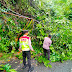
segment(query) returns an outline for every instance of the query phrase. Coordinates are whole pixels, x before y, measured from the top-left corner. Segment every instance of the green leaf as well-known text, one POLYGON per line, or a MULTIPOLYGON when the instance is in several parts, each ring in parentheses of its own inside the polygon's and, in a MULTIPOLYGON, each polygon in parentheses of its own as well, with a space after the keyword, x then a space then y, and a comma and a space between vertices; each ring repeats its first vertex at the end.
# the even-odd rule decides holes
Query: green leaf
POLYGON ((51 68, 52 68, 52 65, 50 64, 47 65, 51 68))
POLYGON ((7 72, 18 72, 14 69, 11 69, 7 72))
POLYGON ((65 55, 63 51, 62 54, 64 58, 65 56, 65 55))
POLYGON ((37 24, 37 27, 42 28, 42 25, 41 24, 37 24))
POLYGON ((0 68, 0 70, 5 70, 2 68, 0 68))

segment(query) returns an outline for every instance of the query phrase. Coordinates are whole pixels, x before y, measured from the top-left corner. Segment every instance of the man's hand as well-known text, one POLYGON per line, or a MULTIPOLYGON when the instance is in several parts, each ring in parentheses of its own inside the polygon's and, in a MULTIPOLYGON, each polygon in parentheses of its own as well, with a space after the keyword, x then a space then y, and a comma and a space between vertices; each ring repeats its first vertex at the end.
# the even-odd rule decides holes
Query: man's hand
POLYGON ((23 52, 21 51, 23 50, 19 49, 20 52, 23 52))
POLYGON ((36 51, 32 50, 30 50, 34 52, 36 51))

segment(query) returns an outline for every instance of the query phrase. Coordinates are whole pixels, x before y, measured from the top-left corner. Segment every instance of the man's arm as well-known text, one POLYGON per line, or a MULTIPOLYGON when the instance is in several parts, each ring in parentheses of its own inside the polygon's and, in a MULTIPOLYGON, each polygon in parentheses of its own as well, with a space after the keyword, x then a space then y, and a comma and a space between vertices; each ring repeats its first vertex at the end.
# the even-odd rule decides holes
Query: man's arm
POLYGON ((22 51, 21 48, 20 38, 19 41, 19 49, 20 53, 22 51))
POLYGON ((28 44, 32 52, 33 50, 34 52, 32 45, 31 44, 31 40, 29 38, 28 44))
POLYGON ((49 47, 52 43, 52 41, 49 41, 49 47))

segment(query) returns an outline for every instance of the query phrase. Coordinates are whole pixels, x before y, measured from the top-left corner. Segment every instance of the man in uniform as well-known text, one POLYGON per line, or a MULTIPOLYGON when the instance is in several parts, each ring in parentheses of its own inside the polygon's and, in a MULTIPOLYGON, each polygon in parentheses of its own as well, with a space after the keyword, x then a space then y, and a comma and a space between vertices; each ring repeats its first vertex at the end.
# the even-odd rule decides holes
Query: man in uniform
POLYGON ((46 37, 44 38, 43 49, 45 57, 46 57, 46 52, 48 56, 48 60, 50 60, 50 49, 49 48, 52 42, 51 39, 51 35, 49 33, 48 37, 46 37))
POLYGON ((26 58, 27 56, 28 66, 29 67, 28 72, 30 72, 34 70, 34 69, 35 68, 31 67, 31 59, 30 48, 32 52, 33 51, 34 51, 31 45, 31 42, 30 37, 26 36, 28 35, 28 30, 25 30, 23 31, 24 35, 23 36, 19 38, 19 45, 20 43, 19 51, 23 50, 22 51, 23 61, 24 67, 23 68, 24 70, 27 66, 26 62, 26 58))

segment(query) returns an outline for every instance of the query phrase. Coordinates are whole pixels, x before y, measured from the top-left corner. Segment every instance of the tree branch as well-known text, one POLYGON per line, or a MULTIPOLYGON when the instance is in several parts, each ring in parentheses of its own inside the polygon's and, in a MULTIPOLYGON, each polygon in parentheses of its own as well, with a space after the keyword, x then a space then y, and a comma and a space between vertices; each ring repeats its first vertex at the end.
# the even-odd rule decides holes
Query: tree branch
POLYGON ((3 13, 16 16, 21 18, 25 18, 30 20, 33 19, 35 22, 40 23, 40 22, 32 18, 30 18, 22 15, 18 15, 11 13, 5 12, 1 12, 3 13))

